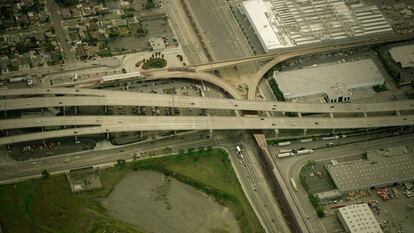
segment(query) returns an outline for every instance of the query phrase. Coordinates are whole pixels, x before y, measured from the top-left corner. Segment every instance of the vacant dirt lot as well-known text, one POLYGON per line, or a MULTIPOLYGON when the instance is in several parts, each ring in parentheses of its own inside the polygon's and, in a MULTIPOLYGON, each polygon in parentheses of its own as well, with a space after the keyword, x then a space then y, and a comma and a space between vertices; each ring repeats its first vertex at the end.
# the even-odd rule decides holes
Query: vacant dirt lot
POLYGON ((166 177, 159 173, 148 171, 138 171, 126 176, 115 188, 109 196, 103 203, 111 216, 134 225, 146 231, 160 233, 191 233, 195 232, 204 233, 209 233, 240 232, 240 229, 233 215, 228 208, 221 206, 199 191, 172 178, 166 177))

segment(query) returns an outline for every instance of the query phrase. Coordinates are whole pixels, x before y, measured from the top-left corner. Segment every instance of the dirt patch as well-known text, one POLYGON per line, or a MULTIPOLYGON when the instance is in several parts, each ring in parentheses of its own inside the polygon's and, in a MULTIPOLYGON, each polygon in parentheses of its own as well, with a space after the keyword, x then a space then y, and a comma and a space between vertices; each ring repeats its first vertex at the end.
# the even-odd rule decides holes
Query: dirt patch
POLYGON ((113 217, 129 223, 150 232, 163 233, 190 233, 197 232, 202 233, 223 232, 240 232, 240 229, 232 213, 229 209, 218 204, 201 192, 170 177, 166 177, 159 173, 148 171, 138 171, 126 176, 115 188, 109 196, 103 203, 109 214, 113 217))

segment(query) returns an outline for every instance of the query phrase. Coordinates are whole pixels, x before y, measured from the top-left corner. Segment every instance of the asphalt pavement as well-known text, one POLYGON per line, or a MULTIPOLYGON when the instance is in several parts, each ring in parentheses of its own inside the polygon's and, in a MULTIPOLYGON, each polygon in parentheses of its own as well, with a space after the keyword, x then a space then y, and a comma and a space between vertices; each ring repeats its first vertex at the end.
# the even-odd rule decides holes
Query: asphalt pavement
POLYGON ((67 36, 66 32, 63 26, 62 19, 59 13, 60 12, 59 8, 55 2, 54 0, 46 0, 46 5, 47 9, 50 14, 50 20, 53 27, 55 31, 55 35, 57 36, 63 55, 63 60, 64 58, 65 63, 72 63, 77 61, 76 57, 73 50, 72 51, 72 46, 68 43, 67 36))

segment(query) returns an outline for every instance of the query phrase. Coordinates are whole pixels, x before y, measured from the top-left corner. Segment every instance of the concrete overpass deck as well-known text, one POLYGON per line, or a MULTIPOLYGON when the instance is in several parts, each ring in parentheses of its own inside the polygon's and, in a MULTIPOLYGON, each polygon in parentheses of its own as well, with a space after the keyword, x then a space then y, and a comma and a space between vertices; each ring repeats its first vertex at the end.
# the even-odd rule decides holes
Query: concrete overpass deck
POLYGON ((358 117, 350 118, 331 118, 311 117, 301 118, 297 117, 279 118, 243 117, 219 117, 181 116, 177 117, 171 116, 77 116, 55 117, 41 117, 26 119, 18 119, 4 120, 0 121, 0 129, 5 130, 23 128, 54 126, 86 126, 79 128, 74 128, 59 130, 10 136, 0 138, 0 144, 6 144, 27 141, 50 138, 96 134, 114 132, 147 131, 200 130, 221 130, 244 129, 336 129, 359 128, 385 127, 414 125, 414 115, 407 115, 405 116, 358 117))
MULTIPOLYGON (((40 108, 67 106, 147 106, 170 107, 210 109, 240 110, 259 111, 289 112, 312 113, 356 113, 387 112, 414 110, 414 100, 407 100, 395 102, 374 103, 366 104, 354 104, 350 103, 334 104, 297 103, 289 102, 280 102, 230 99, 166 95, 162 94, 156 94, 132 92, 113 91, 90 89, 75 89, 63 89, 59 90, 49 89, 55 94, 68 94, 79 93, 92 96, 68 96, 46 97, 40 97, 9 99, 0 100, 0 111, 40 108)), ((29 89, 31 94, 47 92, 47 88, 35 93, 36 89, 29 89)), ((28 89, 21 89, 23 91, 28 89)))

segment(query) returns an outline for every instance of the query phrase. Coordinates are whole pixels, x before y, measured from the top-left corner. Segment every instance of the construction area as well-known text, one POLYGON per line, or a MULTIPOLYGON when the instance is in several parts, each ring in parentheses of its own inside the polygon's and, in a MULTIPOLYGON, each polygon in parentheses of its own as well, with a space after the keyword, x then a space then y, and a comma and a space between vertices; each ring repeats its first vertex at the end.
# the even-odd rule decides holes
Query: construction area
POLYGON ((365 5, 357 0, 352 1, 332 0, 272 0, 268 1, 260 0, 248 0, 243 3, 243 10, 249 20, 264 48, 266 52, 279 49, 312 44, 353 38, 380 33, 393 33, 393 30, 376 5, 365 5))
POLYGON ((98 173, 99 172, 91 167, 87 168, 72 170, 66 174, 67 179, 70 185, 72 192, 76 193, 80 193, 80 192, 93 190, 102 188, 102 184, 99 177, 98 173))

